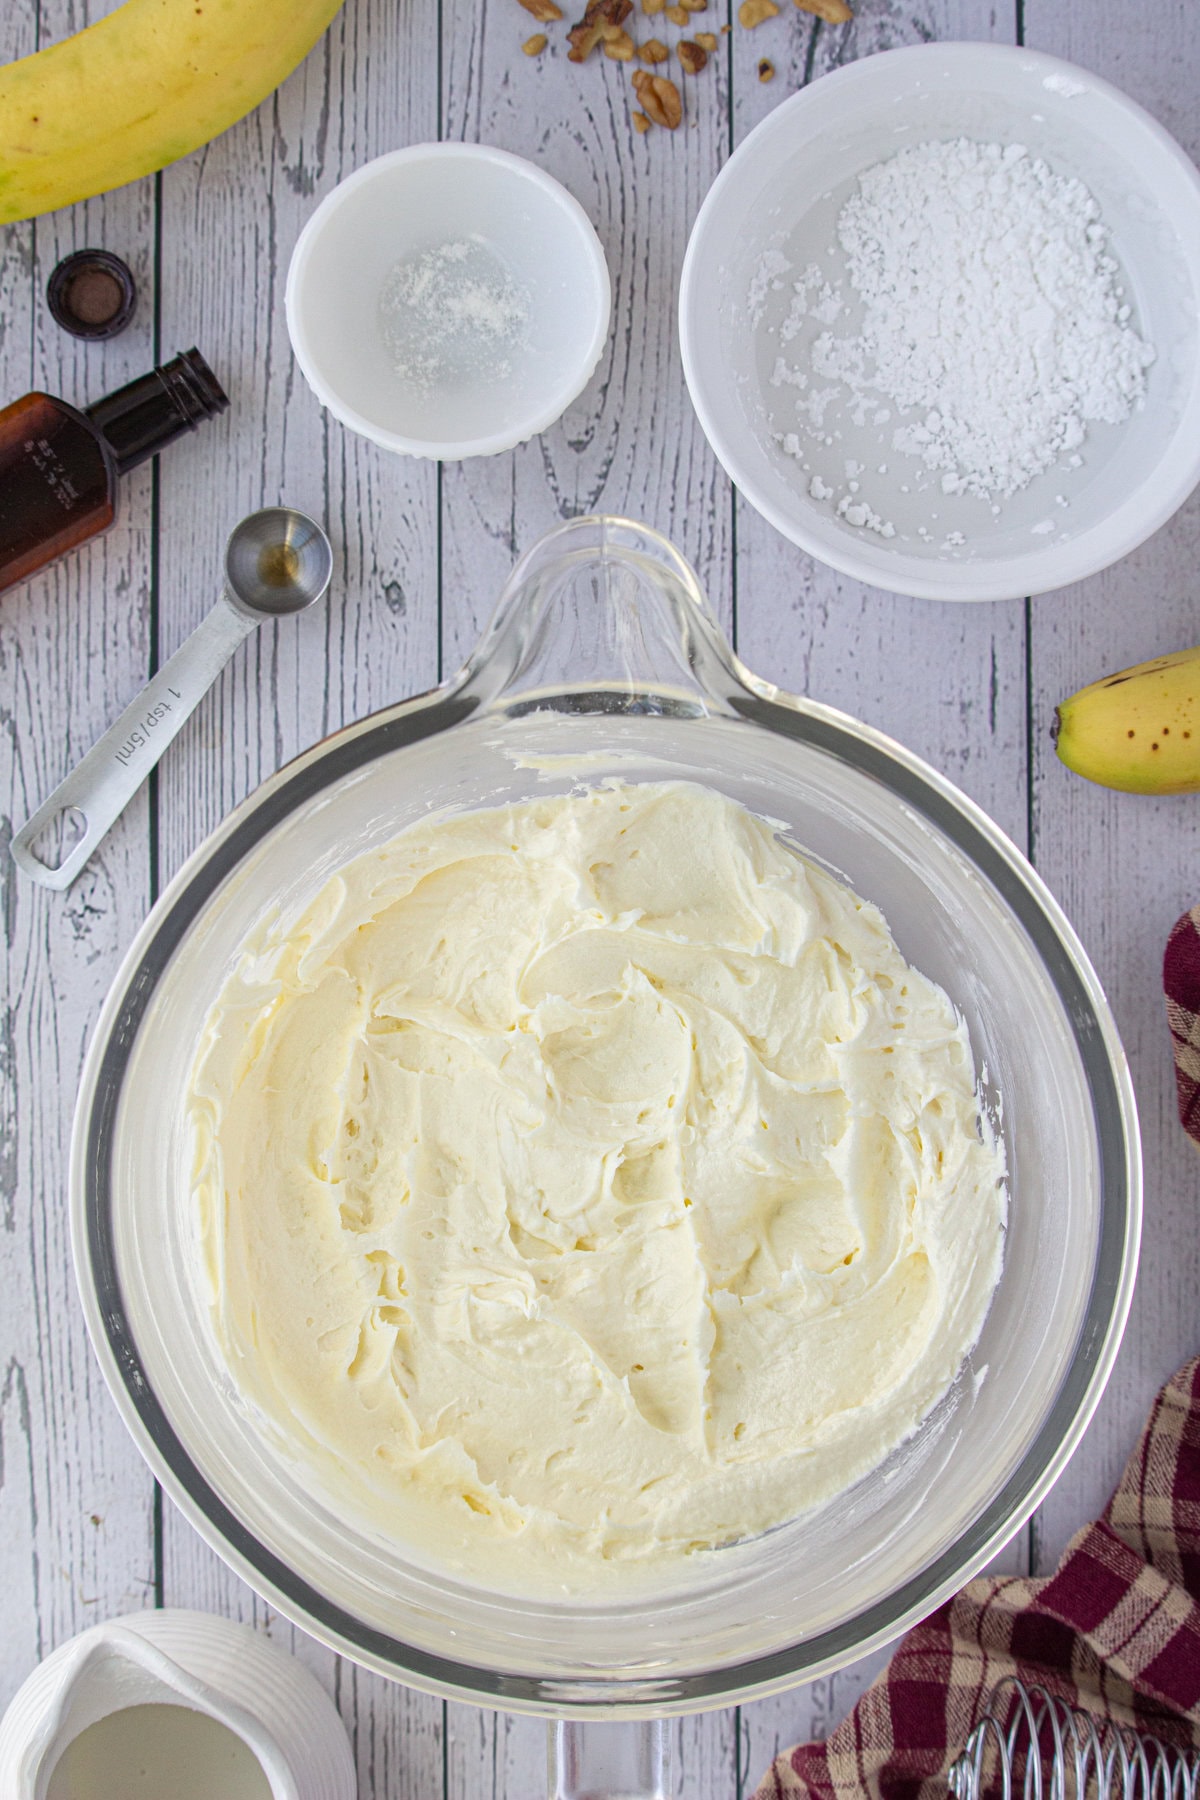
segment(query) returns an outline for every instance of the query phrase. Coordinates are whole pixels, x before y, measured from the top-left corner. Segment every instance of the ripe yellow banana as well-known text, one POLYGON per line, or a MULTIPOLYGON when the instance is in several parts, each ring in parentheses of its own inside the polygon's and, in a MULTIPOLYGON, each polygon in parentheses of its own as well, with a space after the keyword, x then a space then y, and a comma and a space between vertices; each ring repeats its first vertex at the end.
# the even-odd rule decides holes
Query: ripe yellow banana
POLYGON ((112 189, 163 167, 221 133, 279 85, 311 49, 338 10, 341 0, 129 0, 86 30, 0 69, 0 224, 22 219, 112 189))
POLYGON ((1058 755, 1069 768, 1096 783, 1125 791, 1168 794, 1200 790, 1200 649, 1199 645, 1131 667, 1086 686, 1057 707, 1053 730, 1058 755))

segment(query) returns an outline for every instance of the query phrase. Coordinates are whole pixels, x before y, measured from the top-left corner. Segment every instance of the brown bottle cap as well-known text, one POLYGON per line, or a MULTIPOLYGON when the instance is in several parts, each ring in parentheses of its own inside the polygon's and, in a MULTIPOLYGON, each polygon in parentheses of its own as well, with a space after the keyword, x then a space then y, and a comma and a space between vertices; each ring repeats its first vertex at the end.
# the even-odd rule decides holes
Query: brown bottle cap
POLYGON ((47 301, 53 317, 64 330, 77 337, 95 340, 111 338, 124 329, 132 318, 136 305, 136 287, 130 269, 120 258, 104 250, 84 248, 63 259, 52 272, 47 289, 47 301))

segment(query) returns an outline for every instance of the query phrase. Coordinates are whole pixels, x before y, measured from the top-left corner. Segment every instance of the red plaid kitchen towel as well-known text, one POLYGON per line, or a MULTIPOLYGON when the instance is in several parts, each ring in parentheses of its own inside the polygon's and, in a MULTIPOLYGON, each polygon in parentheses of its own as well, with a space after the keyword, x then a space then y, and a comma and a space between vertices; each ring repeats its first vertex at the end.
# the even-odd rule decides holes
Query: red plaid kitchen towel
POLYGON ((1164 956, 1163 981, 1175 1063, 1179 1113, 1184 1130, 1200 1146, 1200 905, 1181 916, 1171 931, 1164 956))
POLYGON ((1132 1458, 1103 1517, 1076 1534, 1054 1575, 1040 1579, 1013 1577, 977 1579, 905 1637, 882 1675, 825 1743, 797 1746, 777 1757, 755 1800, 801 1795, 833 1800, 878 1796, 880 1800, 945 1800, 947 1772, 1002 1676, 1015 1674, 1091 1711, 1117 1718, 1178 1744, 1200 1743, 1200 1357, 1188 1362, 1160 1393, 1132 1458))

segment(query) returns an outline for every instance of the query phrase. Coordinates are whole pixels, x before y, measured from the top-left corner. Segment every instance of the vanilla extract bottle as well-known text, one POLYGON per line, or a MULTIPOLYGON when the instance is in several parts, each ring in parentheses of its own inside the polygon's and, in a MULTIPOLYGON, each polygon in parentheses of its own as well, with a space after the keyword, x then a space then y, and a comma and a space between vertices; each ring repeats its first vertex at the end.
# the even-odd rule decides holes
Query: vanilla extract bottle
POLYGON ((59 556, 107 529, 116 518, 118 479, 203 420, 228 408, 229 400, 203 357, 194 347, 83 410, 47 393, 34 391, 0 411, 0 591, 25 579, 59 556))

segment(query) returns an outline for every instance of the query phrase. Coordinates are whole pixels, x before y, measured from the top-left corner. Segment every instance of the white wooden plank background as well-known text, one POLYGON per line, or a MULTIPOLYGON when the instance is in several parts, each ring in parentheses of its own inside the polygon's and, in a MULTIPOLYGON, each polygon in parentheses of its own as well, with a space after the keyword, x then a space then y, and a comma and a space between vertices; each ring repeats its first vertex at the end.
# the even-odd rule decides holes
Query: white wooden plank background
MULTIPOLYGON (((1199 1168, 1176 1123, 1157 968, 1169 923, 1200 895, 1200 812, 1194 799, 1148 800, 1102 793, 1066 776, 1047 734, 1055 700, 1104 669, 1200 638, 1193 574, 1200 562, 1200 507, 1194 502, 1136 556, 1068 594, 1028 604, 951 608, 869 591, 808 562, 734 497, 694 422, 679 367, 673 302, 687 231, 722 158, 784 95, 842 61, 904 43, 951 37, 1020 41, 1079 60, 1129 89, 1196 154, 1194 0, 861 0, 854 25, 834 30, 793 9, 751 34, 735 28, 708 70, 684 85, 685 128, 635 136, 621 65, 520 55, 533 21, 511 0, 349 0, 325 41, 275 97, 203 153, 122 192, 0 234, 0 394, 41 386, 83 403, 195 341, 231 391, 233 409, 126 484, 120 524, 102 541, 0 600, 0 749, 5 833, 31 810, 213 601, 225 531, 245 510, 283 497, 327 519, 340 557, 330 608, 262 632, 241 652, 80 883, 65 898, 43 895, 2 869, 5 967, 0 1055, 0 1708, 36 1660, 89 1622, 148 1603, 199 1605, 251 1620, 300 1652, 336 1697, 355 1741, 363 1800, 526 1800, 543 1788, 544 1744, 538 1723, 419 1697, 343 1663, 268 1613, 157 1495, 100 1384, 78 1315, 66 1246, 65 1173, 71 1104, 87 1035, 117 962, 160 884, 225 812, 281 761, 347 719, 429 684, 464 657, 514 557, 558 519, 594 508, 629 512, 670 533, 694 561, 750 666, 880 724, 960 782, 1028 849, 1077 924, 1110 992, 1135 1070, 1147 1152, 1147 1231, 1135 1311, 1108 1396, 1073 1465, 1009 1557, 1009 1566, 1049 1568, 1073 1530, 1102 1504, 1156 1386, 1200 1341, 1199 1168), (510 455, 438 471, 377 453, 326 419, 293 369, 282 316, 282 282, 292 243, 316 201, 355 165, 387 148, 440 136, 493 142, 533 158, 566 182, 595 219, 614 274, 613 340, 592 385, 557 428, 510 455), (137 271, 142 303, 130 332, 106 347, 81 348, 56 330, 41 298, 49 271, 66 250, 90 242, 124 253, 137 271), (777 64, 773 83, 757 81, 760 55, 777 64)), ((734 1800, 751 1790, 777 1747, 836 1724, 881 1659, 780 1698, 676 1724, 677 1790, 699 1800, 734 1800)), ((25 53, 108 9, 65 0, 18 0, 0 10, 0 59, 25 53)), ((732 16, 729 0, 710 0, 709 28, 732 16)))

